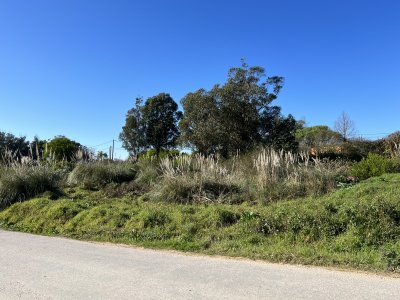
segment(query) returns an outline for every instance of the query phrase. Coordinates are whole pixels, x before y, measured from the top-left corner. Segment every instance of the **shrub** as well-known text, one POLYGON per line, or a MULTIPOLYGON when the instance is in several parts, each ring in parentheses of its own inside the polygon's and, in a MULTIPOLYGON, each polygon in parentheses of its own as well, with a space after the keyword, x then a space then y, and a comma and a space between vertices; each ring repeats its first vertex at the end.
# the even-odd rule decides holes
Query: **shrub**
POLYGON ((68 176, 68 185, 79 185, 87 189, 93 189, 103 187, 109 183, 119 183, 128 182, 134 179, 136 175, 136 169, 134 165, 130 163, 124 162, 117 162, 113 163, 107 162, 93 162, 89 163, 81 163, 76 166, 68 176))
MULTIPOLYGON (((161 150, 159 154, 159 159, 170 158, 175 157, 180 155, 180 152, 177 150, 161 150)), ((139 154, 139 160, 151 160, 156 158, 156 150, 152 149, 150 149, 139 154)))
POLYGON ((396 168, 395 161, 389 158, 376 154, 370 152, 367 157, 358 162, 354 164, 351 171, 352 175, 356 177, 361 180, 363 180, 372 177, 379 176, 385 173, 389 173, 395 171, 396 168))
POLYGON ((62 176, 62 172, 58 171, 46 166, 34 166, 20 165, 8 168, 0 174, 0 207, 5 207, 11 204, 19 201, 23 201, 36 196, 47 191, 52 193, 55 195, 60 195, 61 191, 59 186, 62 176))
POLYGON ((366 140, 359 138, 361 139, 356 139, 350 140, 346 142, 342 145, 340 154, 343 158, 355 161, 359 161, 367 157, 369 153, 373 153, 377 154, 385 152, 384 144, 382 140, 376 140, 374 141, 366 140))

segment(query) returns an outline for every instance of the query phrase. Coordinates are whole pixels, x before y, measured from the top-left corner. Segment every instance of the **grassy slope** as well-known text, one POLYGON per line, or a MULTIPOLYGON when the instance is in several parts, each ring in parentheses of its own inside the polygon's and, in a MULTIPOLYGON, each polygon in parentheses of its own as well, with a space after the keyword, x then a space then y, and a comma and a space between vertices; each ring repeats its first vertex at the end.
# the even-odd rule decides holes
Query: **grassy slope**
POLYGON ((266 206, 234 205, 183 205, 149 202, 144 202, 139 199, 107 199, 99 193, 74 194, 75 200, 65 199, 54 201, 43 198, 35 199, 26 202, 15 204, 0 213, 0 227, 41 234, 60 235, 89 240, 108 241, 159 248, 165 248, 233 256, 240 256, 284 262, 347 267, 368 270, 400 272, 400 174, 390 174, 368 180, 350 188, 344 189, 324 197, 280 202, 266 206))

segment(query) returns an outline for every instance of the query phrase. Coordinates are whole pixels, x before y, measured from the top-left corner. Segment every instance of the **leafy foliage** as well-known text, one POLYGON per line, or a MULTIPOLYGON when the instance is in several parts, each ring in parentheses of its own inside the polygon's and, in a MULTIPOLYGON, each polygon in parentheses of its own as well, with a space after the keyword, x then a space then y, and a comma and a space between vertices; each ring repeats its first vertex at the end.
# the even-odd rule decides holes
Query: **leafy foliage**
POLYGON ((6 151, 10 151, 14 157, 18 158, 19 159, 23 156, 28 156, 29 152, 29 143, 26 139, 26 137, 17 137, 10 133, 0 132, 0 160, 6 151))
POLYGON ((355 161, 359 161, 362 159, 367 157, 369 153, 380 154, 384 153, 385 149, 384 144, 382 140, 378 140, 372 141, 359 138, 360 139, 352 139, 345 142, 342 145, 341 157, 351 160, 355 161))
POLYGON ((161 93, 153 97, 148 98, 143 106, 141 97, 136 99, 135 107, 129 110, 126 117, 126 122, 120 135, 120 138, 123 142, 123 147, 130 152, 131 156, 138 157, 139 153, 150 147, 154 149, 158 158, 161 149, 174 147, 179 136, 179 130, 177 124, 183 114, 178 111, 178 106, 169 94, 161 93))
POLYGON ((359 162, 355 163, 352 168, 352 175, 362 180, 365 179, 376 176, 379 176, 383 174, 392 172, 396 170, 396 166, 395 161, 391 159, 378 154, 370 153, 367 157, 363 159, 359 162))
POLYGON ((145 124, 143 116, 143 99, 139 97, 136 100, 135 105, 132 109, 128 110, 126 117, 125 124, 122 128, 122 131, 119 136, 120 139, 123 143, 123 147, 129 152, 130 156, 135 157, 142 151, 147 147, 145 131, 145 124))
MULTIPOLYGON (((159 154, 158 159, 170 158, 175 157, 181 155, 180 151, 178 150, 170 149, 172 150, 161 150, 159 154)), ((145 160, 143 159, 150 160, 156 158, 156 150, 152 149, 149 150, 141 152, 139 156, 138 157, 139 160, 145 160)))
POLYGON ((266 108, 262 113, 260 119, 259 133, 260 133, 261 144, 265 147, 269 147, 278 150, 293 151, 297 151, 298 147, 298 142, 296 139, 295 135, 300 125, 291 114, 286 117, 281 114, 281 108, 277 106, 272 106, 266 108))
POLYGON ((194 149, 204 155, 208 155, 217 153, 221 147, 221 139, 223 134, 223 130, 220 123, 220 112, 216 97, 214 97, 212 92, 209 92, 203 89, 197 91, 192 93, 188 93, 181 101, 184 111, 183 117, 179 125, 182 133, 181 139, 181 143, 194 149))
POLYGON ((146 141, 148 145, 153 147, 156 151, 157 158, 162 148, 169 148, 175 146, 176 141, 179 136, 179 131, 177 123, 180 119, 182 114, 178 110, 178 106, 169 94, 161 93, 156 96, 148 98, 143 108, 143 117, 145 124, 146 141))
POLYGON ((250 67, 243 61, 242 66, 229 69, 228 78, 224 86, 216 85, 209 91, 202 89, 186 95, 181 101, 185 112, 180 125, 182 132, 182 141, 204 155, 219 153, 225 157, 234 155, 238 152, 246 152, 261 144, 278 148, 293 149, 297 146, 294 137, 296 122, 292 116, 282 117, 279 107, 271 107, 270 103, 276 99, 283 84, 283 78, 278 76, 267 77, 265 81, 261 81, 265 74, 265 70, 258 66, 250 67))
POLYGON ((75 153, 79 150, 81 145, 78 143, 64 136, 58 136, 54 138, 48 143, 47 143, 45 155, 48 156, 52 156, 57 160, 65 160, 70 161, 74 159, 75 155, 75 153))
POLYGON ((318 125, 319 126, 306 127, 296 130, 296 140, 299 142, 301 149, 307 150, 313 148, 319 151, 329 147, 333 147, 341 144, 341 137, 338 133, 331 130, 328 126, 318 125))

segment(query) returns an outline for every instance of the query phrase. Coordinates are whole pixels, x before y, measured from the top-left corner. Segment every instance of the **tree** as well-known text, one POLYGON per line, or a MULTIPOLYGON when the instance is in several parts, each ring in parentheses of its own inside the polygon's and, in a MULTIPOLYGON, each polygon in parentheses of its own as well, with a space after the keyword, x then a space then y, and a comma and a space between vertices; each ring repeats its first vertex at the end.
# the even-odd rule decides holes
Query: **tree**
POLYGON ((177 124, 183 114, 178 110, 178 106, 169 94, 161 93, 147 99, 143 106, 141 97, 136 99, 135 107, 129 110, 126 117, 126 122, 120 135, 120 138, 123 142, 123 147, 128 150, 131 156, 136 156, 151 146, 155 151, 158 158, 160 151, 164 148, 170 148, 174 146, 179 135, 179 130, 177 124))
POLYGON ((6 151, 10 151, 13 156, 14 157, 19 159, 23 156, 28 156, 29 154, 29 143, 24 136, 22 137, 17 137, 14 135, 10 133, 2 132, 0 130, 0 158, 4 155, 6 151))
POLYGON ((126 116, 125 124, 122 128, 122 132, 120 133, 119 137, 123 144, 123 146, 129 153, 133 157, 137 157, 139 153, 145 149, 147 145, 146 141, 145 128, 145 123, 143 117, 143 100, 141 97, 137 97, 135 102, 135 106, 129 110, 126 116))
POLYGON ((224 85, 216 85, 209 91, 201 89, 196 92, 187 94, 181 101, 184 108, 184 115, 180 124, 183 141, 192 146, 195 150, 205 154, 217 152, 226 157, 234 154, 238 151, 245 152, 260 144, 277 145, 283 145, 290 140, 287 144, 295 143, 293 126, 295 122, 293 116, 286 119, 280 114, 280 109, 274 111, 275 114, 271 114, 271 102, 276 99, 283 85, 284 78, 277 76, 267 77, 264 81, 265 73, 264 67, 249 67, 243 60, 241 67, 231 68, 228 73, 228 79, 224 85), (287 141, 283 136, 287 137, 291 136, 287 141), (281 134, 275 134, 277 130, 281 134))
POLYGON ((273 106, 265 108, 261 115, 261 121, 259 130, 261 139, 261 144, 264 146, 271 147, 277 149, 282 149, 286 151, 296 151, 298 148, 298 142, 296 139, 295 134, 298 129, 302 127, 302 123, 296 121, 294 117, 290 114, 286 117, 281 114, 281 108, 277 106, 273 106))
POLYGON ((324 148, 334 146, 341 144, 341 140, 342 138, 340 134, 332 130, 328 126, 320 125, 315 126, 307 127, 297 130, 295 135, 301 149, 306 150, 313 148, 318 151, 322 150, 324 148))
POLYGON ((184 113, 179 125, 182 133, 180 140, 181 144, 192 148, 206 156, 218 152, 221 146, 221 139, 222 133, 219 118, 220 120, 220 114, 216 98, 209 92, 203 89, 200 89, 195 92, 187 94, 181 101, 182 105, 184 109, 184 113))
POLYGON ((96 155, 96 160, 101 161, 105 160, 109 157, 108 156, 106 153, 102 151, 98 151, 96 155))
POLYGON ((346 112, 342 112, 341 114, 335 122, 334 126, 334 130, 341 135, 343 142, 345 142, 356 134, 356 130, 354 122, 351 120, 346 112))
POLYGON ((143 108, 143 119, 145 131, 145 140, 147 145, 152 147, 156 150, 156 155, 158 158, 160 151, 164 148, 169 149, 175 145, 180 133, 177 124, 183 115, 178 109, 178 105, 168 93, 160 93, 158 95, 148 98, 143 108))
POLYGON ((54 138, 49 142, 47 144, 45 147, 45 156, 47 156, 51 155, 54 159, 59 160, 64 160, 70 161, 74 159, 76 153, 82 146, 78 143, 64 136, 59 135, 54 138))

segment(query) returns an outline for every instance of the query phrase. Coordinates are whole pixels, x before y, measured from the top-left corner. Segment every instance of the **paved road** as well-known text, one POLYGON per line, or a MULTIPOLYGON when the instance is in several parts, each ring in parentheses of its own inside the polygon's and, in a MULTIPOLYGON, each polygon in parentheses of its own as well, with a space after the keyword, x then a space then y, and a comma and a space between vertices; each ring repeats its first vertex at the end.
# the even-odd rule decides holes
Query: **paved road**
POLYGON ((159 251, 105 244, 84 242, 60 238, 52 238, 12 232, 0 231, 0 299, 223 299, 400 299, 400 279, 357 273, 327 270, 322 268, 302 267, 232 259, 212 258, 204 256, 188 255, 165 251, 159 251))

